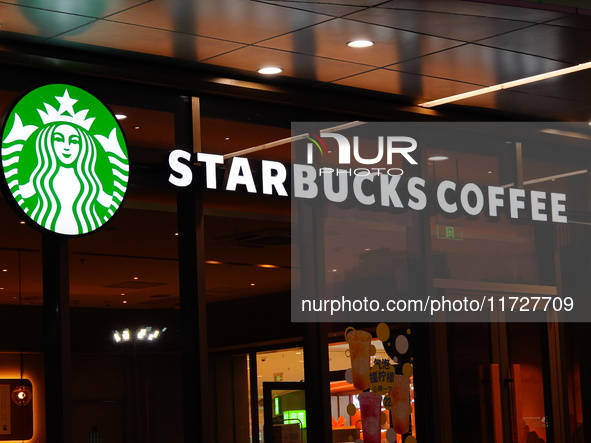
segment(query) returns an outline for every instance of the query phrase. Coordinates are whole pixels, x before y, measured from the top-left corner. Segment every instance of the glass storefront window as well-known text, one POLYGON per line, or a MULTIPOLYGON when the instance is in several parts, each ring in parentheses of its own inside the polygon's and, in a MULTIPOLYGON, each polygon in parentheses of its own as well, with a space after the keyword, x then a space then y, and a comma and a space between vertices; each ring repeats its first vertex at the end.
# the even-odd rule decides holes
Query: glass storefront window
MULTIPOLYGON (((359 439, 362 426, 359 402, 358 398, 360 391, 354 387, 347 375, 351 367, 351 360, 349 354, 349 343, 345 342, 330 343, 328 351, 330 372, 335 375, 331 378, 330 390, 331 394, 331 408, 333 440, 338 441, 355 441, 359 439)), ((392 425, 395 413, 401 415, 398 419, 403 421, 408 420, 409 425, 407 434, 416 437, 416 423, 414 407, 414 378, 411 370, 409 390, 407 394, 410 404, 409 413, 402 411, 389 412, 383 399, 381 411, 385 419, 381 425, 382 440, 386 440, 387 436, 392 436, 388 432, 392 425)), ((392 363, 396 374, 403 375, 402 363, 392 359, 386 350, 382 341, 374 338, 371 343, 375 350, 371 358, 371 365, 377 368, 380 360, 386 360, 392 363)), ((403 436, 399 433, 396 438, 397 443, 403 441, 403 436)), ((378 374, 376 380, 380 379, 378 374)))
POLYGON ((19 439, 19 440, 44 439, 45 431, 45 384, 43 342, 42 282, 41 237, 39 233, 22 223, 9 206, 4 198, 0 197, 0 233, 0 312, 0 389, 3 401, 0 417, 0 440, 19 439), (29 387, 31 402, 13 409, 12 392, 19 386, 29 387))
MULTIPOLYGON (((474 217, 462 214, 453 217, 438 211, 430 216, 430 223, 433 275, 434 279, 441 279, 504 283, 553 285, 553 272, 541 271, 538 253, 540 245, 537 240, 535 226, 531 223, 519 223, 502 216, 493 221, 482 215, 474 217)), ((516 179, 513 175, 514 161, 507 158, 515 155, 513 145, 506 142, 505 138, 493 135, 485 142, 476 138, 473 145, 479 147, 475 152, 454 151, 449 149, 427 149, 427 171, 430 182, 438 183, 443 180, 450 180, 458 184, 474 183, 481 187, 490 186, 514 186, 516 179)))
MULTIPOLYGON (((272 415, 272 422, 271 426, 273 435, 294 434, 300 435, 301 441, 306 442, 306 411, 304 390, 293 389, 294 382, 304 382, 304 361, 303 348, 292 348, 273 351, 256 353, 257 379, 257 388, 259 403, 259 434, 261 443, 265 441, 265 429, 265 414, 263 406, 264 398, 264 384, 269 382, 273 383, 273 388, 268 395, 272 396, 271 400, 273 411, 266 416, 272 415), (281 389, 282 383, 285 383, 285 389, 281 389)), ((283 441, 275 439, 274 441, 283 441)))

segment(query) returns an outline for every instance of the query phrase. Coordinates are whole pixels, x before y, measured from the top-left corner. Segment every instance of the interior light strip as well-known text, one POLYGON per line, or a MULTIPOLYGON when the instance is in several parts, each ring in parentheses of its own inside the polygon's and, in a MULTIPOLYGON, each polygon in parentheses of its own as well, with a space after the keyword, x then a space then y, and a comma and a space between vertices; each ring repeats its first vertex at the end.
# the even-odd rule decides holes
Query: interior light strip
MULTIPOLYGON (((248 148, 224 155, 224 159, 233 158, 231 157, 241 156, 283 145, 305 139, 310 135, 307 133, 290 137, 248 148)), ((365 124, 367 122, 357 121, 347 123, 333 127, 320 130, 320 133, 341 131, 353 127, 365 124)))
MULTIPOLYGON (((583 170, 574 171, 555 175, 524 181, 523 184, 524 186, 534 184, 545 182, 558 179, 565 178, 578 175, 585 174, 589 172, 586 168, 583 170)), ((514 182, 500 186, 503 188, 510 188, 515 186, 514 182)))
POLYGON ((591 68, 591 62, 587 62, 581 64, 545 73, 524 78, 483 88, 472 91, 418 104, 419 107, 430 108, 449 103, 489 93, 501 90, 515 87, 543 80, 572 73, 584 70, 591 68))

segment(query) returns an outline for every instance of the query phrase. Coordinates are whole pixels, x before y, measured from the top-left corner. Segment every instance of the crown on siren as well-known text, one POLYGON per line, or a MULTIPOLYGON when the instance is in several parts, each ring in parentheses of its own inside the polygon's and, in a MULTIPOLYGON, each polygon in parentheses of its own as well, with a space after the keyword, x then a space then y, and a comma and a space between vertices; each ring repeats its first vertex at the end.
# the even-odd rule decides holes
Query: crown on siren
POLYGON ((60 104, 59 108, 57 109, 45 102, 45 111, 39 109, 37 110, 44 124, 46 124, 58 122, 71 123, 75 124, 87 130, 89 130, 95 119, 94 117, 88 118, 87 117, 89 110, 85 109, 78 112, 74 111, 73 106, 78 100, 71 98, 67 89, 66 89, 63 96, 56 96, 55 98, 60 104))

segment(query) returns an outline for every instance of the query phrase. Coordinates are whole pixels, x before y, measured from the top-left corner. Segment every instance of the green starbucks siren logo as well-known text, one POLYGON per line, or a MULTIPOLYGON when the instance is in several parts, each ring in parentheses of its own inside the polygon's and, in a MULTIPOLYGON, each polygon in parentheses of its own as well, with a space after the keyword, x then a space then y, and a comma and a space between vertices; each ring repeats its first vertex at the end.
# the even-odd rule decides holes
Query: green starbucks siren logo
POLYGON ((85 91, 69 85, 54 84, 37 88, 20 99, 8 116, 2 136, 1 155, 3 171, 8 188, 17 204, 28 217, 47 230, 66 235, 86 234, 100 227, 110 219, 121 205, 127 188, 129 172, 129 164, 126 146, 122 132, 117 121, 108 109, 97 99, 85 91))

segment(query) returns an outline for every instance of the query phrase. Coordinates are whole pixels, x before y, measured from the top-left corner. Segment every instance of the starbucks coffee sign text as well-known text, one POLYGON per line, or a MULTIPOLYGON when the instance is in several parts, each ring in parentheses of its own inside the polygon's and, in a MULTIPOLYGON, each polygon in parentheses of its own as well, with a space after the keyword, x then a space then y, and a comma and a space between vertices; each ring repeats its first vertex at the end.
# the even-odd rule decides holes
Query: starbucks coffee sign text
POLYGON ((533 221, 567 223, 566 194, 499 186, 481 187, 474 183, 461 184, 448 180, 435 184, 429 184, 421 177, 404 178, 400 170, 390 174, 388 168, 358 168, 354 169, 319 168, 309 164, 293 164, 290 170, 291 179, 288 183, 288 168, 280 162, 263 160, 255 173, 249 159, 242 157, 235 157, 230 160, 223 178, 216 172, 225 162, 222 155, 206 153, 191 154, 181 149, 170 152, 169 161, 170 173, 168 182, 177 187, 186 187, 194 184, 194 174, 199 174, 203 177, 206 189, 229 191, 243 190, 248 193, 260 193, 266 195, 288 196, 290 188, 292 197, 300 199, 314 199, 321 198, 329 202, 340 203, 353 201, 359 205, 398 209, 425 210, 433 200, 441 212, 451 215, 463 213, 473 217, 482 214, 491 217, 499 217, 503 211, 509 219, 520 219, 525 217, 533 221))

